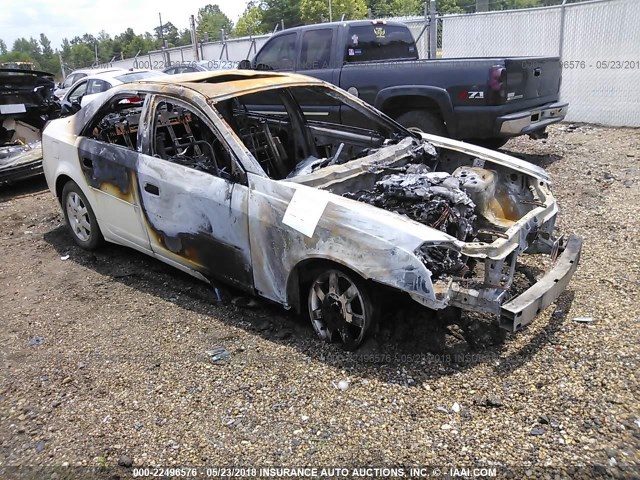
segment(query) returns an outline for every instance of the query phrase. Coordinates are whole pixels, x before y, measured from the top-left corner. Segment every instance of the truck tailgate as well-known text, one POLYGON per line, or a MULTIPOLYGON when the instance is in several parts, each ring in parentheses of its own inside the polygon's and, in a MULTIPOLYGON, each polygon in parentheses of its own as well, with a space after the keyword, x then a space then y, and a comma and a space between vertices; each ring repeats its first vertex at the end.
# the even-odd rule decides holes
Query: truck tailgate
POLYGON ((559 57, 517 57, 505 59, 507 94, 507 103, 516 100, 547 100, 547 98, 557 99, 560 86, 561 74, 561 65, 559 57))

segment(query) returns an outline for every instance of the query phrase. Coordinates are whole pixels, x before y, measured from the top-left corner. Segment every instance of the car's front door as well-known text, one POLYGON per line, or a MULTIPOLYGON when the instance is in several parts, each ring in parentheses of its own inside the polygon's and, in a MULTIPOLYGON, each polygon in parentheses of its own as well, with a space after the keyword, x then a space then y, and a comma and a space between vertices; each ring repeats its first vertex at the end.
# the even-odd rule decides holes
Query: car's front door
POLYGON ((150 241, 154 253, 168 263, 196 270, 208 279, 220 278, 246 290, 253 287, 247 211, 249 190, 243 182, 240 166, 206 113, 194 106, 176 99, 156 96, 152 102, 150 114, 151 126, 147 155, 139 157, 137 169, 138 186, 143 218, 149 229, 150 241))

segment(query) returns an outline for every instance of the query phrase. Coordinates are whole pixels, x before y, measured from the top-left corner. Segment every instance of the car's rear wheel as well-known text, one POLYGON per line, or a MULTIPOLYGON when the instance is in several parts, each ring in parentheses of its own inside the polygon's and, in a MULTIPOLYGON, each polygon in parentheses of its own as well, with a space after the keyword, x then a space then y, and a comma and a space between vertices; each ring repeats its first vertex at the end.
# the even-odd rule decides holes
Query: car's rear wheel
POLYGON ((442 136, 448 136, 446 127, 443 121, 435 114, 426 110, 414 110, 405 113, 397 117, 397 122, 406 127, 412 131, 420 133, 427 133, 442 136))
POLYGON ((318 271, 313 277, 308 294, 308 307, 310 319, 314 329, 319 337, 326 342, 331 342, 339 338, 346 350, 355 350, 365 339, 375 323, 375 316, 377 312, 368 286, 362 279, 352 273, 336 267, 318 271))
POLYGON ((87 199, 77 184, 72 181, 68 181, 65 185, 62 192, 61 201, 62 207, 67 225, 72 234, 74 241, 81 247, 88 250, 95 250, 104 240, 94 213, 87 199))

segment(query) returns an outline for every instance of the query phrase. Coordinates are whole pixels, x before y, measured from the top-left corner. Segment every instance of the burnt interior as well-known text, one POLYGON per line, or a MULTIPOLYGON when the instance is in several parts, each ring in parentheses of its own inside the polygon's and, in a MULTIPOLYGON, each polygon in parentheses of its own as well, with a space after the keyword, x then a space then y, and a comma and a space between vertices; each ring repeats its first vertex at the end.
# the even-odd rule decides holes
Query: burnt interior
POLYGON ((224 119, 260 164, 269 177, 278 180, 311 173, 323 167, 340 164, 369 155, 384 146, 394 144, 407 134, 398 125, 379 117, 355 104, 350 104, 331 90, 323 87, 290 87, 263 91, 255 94, 244 95, 218 102, 216 108, 224 119))
POLYGON ((91 125, 88 129, 88 137, 101 141, 126 147, 133 150, 137 150, 137 141, 140 118, 144 101, 144 95, 118 97, 105 106, 97 116, 98 120, 91 125))

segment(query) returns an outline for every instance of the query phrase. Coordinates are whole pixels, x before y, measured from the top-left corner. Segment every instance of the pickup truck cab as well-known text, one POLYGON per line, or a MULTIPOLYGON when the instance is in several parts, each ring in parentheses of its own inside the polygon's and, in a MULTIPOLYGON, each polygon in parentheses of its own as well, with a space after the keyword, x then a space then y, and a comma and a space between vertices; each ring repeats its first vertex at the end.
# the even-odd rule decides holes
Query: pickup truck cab
MULTIPOLYGON (((413 37, 407 26, 401 23, 376 20, 361 20, 310 25, 284 30, 272 36, 251 61, 251 68, 302 73, 327 81, 361 98, 407 127, 425 132, 461 139, 497 148, 513 137, 525 134, 537 139, 546 136, 545 129, 548 125, 560 121, 567 115, 568 103, 559 102, 561 66, 559 57, 520 57, 462 58, 421 60, 413 37)), ((340 112, 324 109, 320 106, 308 105, 307 114, 330 115, 340 124, 340 112)))

